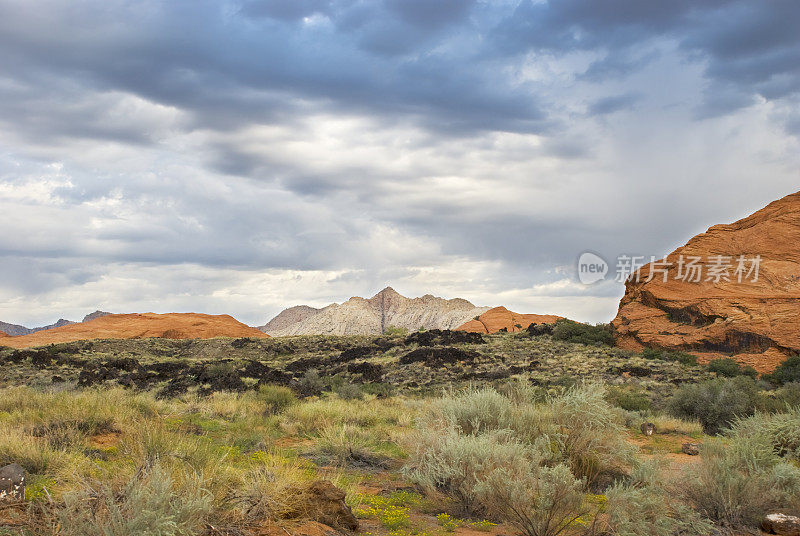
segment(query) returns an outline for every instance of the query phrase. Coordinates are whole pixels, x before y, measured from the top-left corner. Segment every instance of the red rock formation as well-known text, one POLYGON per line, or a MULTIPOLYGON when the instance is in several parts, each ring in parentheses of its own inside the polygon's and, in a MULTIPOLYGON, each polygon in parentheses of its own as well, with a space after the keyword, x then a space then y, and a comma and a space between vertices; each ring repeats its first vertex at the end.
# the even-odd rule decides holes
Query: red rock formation
POLYGON ((7 333, 0 331, 0 338, 11 337, 7 333))
POLYGON ((702 362, 717 357, 730 356, 763 372, 772 370, 790 354, 800 351, 800 191, 774 202, 748 217, 731 224, 713 226, 666 257, 666 282, 661 272, 655 271, 652 280, 647 281, 652 266, 648 265, 639 270, 639 281, 629 279, 614 322, 618 346, 636 351, 646 346, 686 350, 698 355, 702 362), (688 274, 685 263, 681 273, 679 263, 681 255, 686 263, 690 257, 701 257, 702 278, 698 281, 676 279, 677 274, 688 274), (731 260, 726 280, 708 276, 718 254, 731 260), (742 255, 746 271, 753 267, 753 258, 760 256, 757 281, 753 274, 743 273, 741 279, 735 270, 742 255))
POLYGON ((3 339, 3 345, 18 348, 32 347, 55 343, 92 339, 133 339, 154 337, 176 339, 200 339, 220 337, 259 337, 264 338, 269 336, 259 330, 245 325, 228 315, 212 315, 193 313, 173 313, 163 314, 147 313, 135 314, 110 314, 85 322, 73 324, 25 335, 3 339))
POLYGON ((518 331, 521 329, 526 329, 531 323, 543 323, 552 324, 562 317, 554 315, 524 314, 517 313, 510 311, 504 307, 500 306, 491 309, 483 313, 476 319, 471 320, 456 328, 456 330, 481 333, 494 333, 499 331, 504 328, 509 332, 518 331))

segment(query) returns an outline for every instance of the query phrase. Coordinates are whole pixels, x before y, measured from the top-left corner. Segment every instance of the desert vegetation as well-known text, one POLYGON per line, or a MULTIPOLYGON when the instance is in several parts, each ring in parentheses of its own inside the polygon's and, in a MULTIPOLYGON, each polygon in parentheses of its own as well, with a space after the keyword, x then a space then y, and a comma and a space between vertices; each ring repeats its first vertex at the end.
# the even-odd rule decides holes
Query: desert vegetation
POLYGON ((755 531, 765 513, 800 509, 800 386, 792 381, 793 357, 775 374, 758 378, 677 358, 623 352, 593 340, 567 342, 550 333, 525 331, 487 336, 426 332, 385 337, 304 337, 281 340, 149 341, 73 343, 32 351, 1 350, 3 382, 0 392, 0 466, 16 462, 28 473, 24 500, 0 502, 0 535, 195 535, 313 534, 314 521, 343 533, 401 536, 439 536, 466 531, 533 536, 739 534, 755 531), (686 454, 686 443, 698 448, 699 456, 686 454))

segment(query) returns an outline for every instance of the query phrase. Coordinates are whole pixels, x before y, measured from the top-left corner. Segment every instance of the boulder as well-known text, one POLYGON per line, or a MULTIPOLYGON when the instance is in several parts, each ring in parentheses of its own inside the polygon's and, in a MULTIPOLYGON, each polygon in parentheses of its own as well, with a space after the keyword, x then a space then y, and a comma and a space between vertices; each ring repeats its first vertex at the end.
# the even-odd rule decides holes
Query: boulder
POLYGON ((686 442, 688 443, 683 443, 681 449, 683 453, 688 455, 693 456, 699 455, 700 451, 699 450, 700 445, 695 443, 690 443, 686 442))
POLYGON ((645 347, 657 347, 691 352, 699 357, 701 363, 720 357, 728 356, 761 372, 769 372, 788 356, 800 351, 800 191, 774 202, 744 219, 730 224, 713 226, 661 260, 644 266, 625 282, 625 292, 613 323, 617 346, 638 352, 645 347))
POLYGON ((780 513, 767 514, 761 524, 761 529, 768 534, 776 534, 786 536, 800 536, 800 518, 780 513))
POLYGON ((307 497, 306 508, 307 515, 310 519, 339 530, 358 531, 359 522, 345 502, 345 492, 329 481, 323 480, 318 480, 310 484, 306 492, 307 497))
POLYGON ((24 500, 25 496, 26 471, 17 463, 13 463, 0 468, 0 501, 5 500, 24 500))

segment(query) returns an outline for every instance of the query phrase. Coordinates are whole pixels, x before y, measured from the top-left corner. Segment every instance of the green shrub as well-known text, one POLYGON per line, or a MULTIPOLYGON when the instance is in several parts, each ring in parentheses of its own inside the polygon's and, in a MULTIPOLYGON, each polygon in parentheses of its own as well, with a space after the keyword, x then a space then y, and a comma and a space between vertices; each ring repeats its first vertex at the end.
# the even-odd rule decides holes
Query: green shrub
POLYGON ((615 386, 608 388, 606 398, 610 403, 627 411, 640 411, 638 412, 648 411, 651 407, 651 402, 646 393, 640 390, 637 390, 615 386))
POLYGON ((183 486, 176 486, 170 474, 157 464, 146 471, 140 471, 122 490, 115 490, 105 485, 64 494, 64 504, 58 512, 62 535, 69 536, 189 536, 199 532, 212 507, 212 495, 203 488, 201 478, 187 475, 183 486))
POLYGON ((389 336, 404 336, 408 335, 409 331, 407 328, 400 327, 389 325, 384 330, 384 335, 389 336))
POLYGON ((259 386, 258 393, 258 397, 265 403, 265 414, 270 415, 276 415, 281 413, 291 406, 297 403, 297 397, 293 391, 287 387, 276 385, 270 385, 266 384, 259 386))
POLYGON ((362 391, 366 394, 374 395, 379 398, 388 398, 394 394, 394 387, 392 384, 383 382, 376 382, 372 383, 367 383, 361 386, 362 391))
POLYGON ((758 373, 753 367, 740 365, 736 360, 729 358, 721 358, 710 361, 708 365, 708 370, 722 377, 734 377, 742 375, 748 376, 755 378, 758 373))
POLYGON ((791 382, 783 385, 783 387, 772 392, 776 403, 780 405, 780 409, 785 409, 783 408, 800 406, 800 382, 791 382))
POLYGON ((800 356, 791 356, 784 361, 770 374, 764 375, 763 378, 767 380, 780 385, 792 382, 800 382, 800 356))
POLYGON ((299 381, 297 385, 297 389, 302 395, 309 396, 314 396, 322 393, 326 386, 324 381, 320 376, 318 371, 312 368, 306 371, 303 376, 299 381))
POLYGON ((668 409, 671 414, 682 419, 699 421, 706 433, 715 434, 726 428, 738 417, 746 417, 753 414, 757 408, 759 398, 756 383, 752 378, 741 376, 729 379, 717 378, 700 383, 681 386, 675 393, 668 403, 668 409))
POLYGON ((698 361, 696 356, 685 352, 660 348, 645 348, 642 352, 643 358, 677 362, 686 365, 697 365, 698 361))
POLYGON ((589 345, 613 345, 614 341, 613 329, 610 324, 601 324, 593 325, 581 323, 566 319, 559 319, 554 325, 552 334, 554 339, 575 343, 581 343, 589 345))
POLYGON ((678 488, 691 505, 702 515, 710 519, 726 530, 750 530, 758 525, 766 513, 780 509, 791 509, 800 507, 800 469, 783 461, 759 437, 736 437, 727 442, 714 439, 706 441, 703 446, 699 463, 687 467, 678 488))
POLYGON ((361 386, 353 383, 345 382, 338 386, 333 392, 340 398, 344 400, 360 400, 364 398, 364 393, 361 386))

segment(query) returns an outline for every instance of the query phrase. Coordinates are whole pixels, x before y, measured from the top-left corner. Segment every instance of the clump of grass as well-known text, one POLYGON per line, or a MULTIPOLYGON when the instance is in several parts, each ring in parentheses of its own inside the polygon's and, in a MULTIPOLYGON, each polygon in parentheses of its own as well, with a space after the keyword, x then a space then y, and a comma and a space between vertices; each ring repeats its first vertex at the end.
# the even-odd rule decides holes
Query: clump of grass
POLYGON ((687 420, 665 415, 654 415, 649 417, 649 420, 655 425, 656 433, 661 434, 675 434, 684 435, 692 437, 700 437, 703 432, 703 427, 697 420, 687 420))
POLYGON ((276 415, 281 413, 298 402, 297 397, 293 391, 289 388, 284 386, 264 384, 259 386, 258 393, 258 398, 264 403, 264 413, 267 415, 276 415))
POLYGON ((377 446, 373 434, 359 427, 348 424, 332 425, 321 431, 316 447, 318 452, 330 458, 339 465, 351 464, 362 465, 380 465, 382 457, 375 452, 377 446))
POLYGON ((66 536, 149 535, 161 535, 188 536, 197 533, 211 512, 213 501, 211 494, 203 488, 203 479, 197 475, 184 475, 181 482, 176 482, 167 470, 157 464, 141 470, 119 490, 105 483, 89 484, 79 491, 64 494, 64 504, 55 511, 61 533, 66 536))
POLYGON ((650 410, 651 406, 650 398, 640 388, 630 387, 613 386, 608 388, 606 398, 610 403, 627 411, 635 411, 642 412, 650 410))

